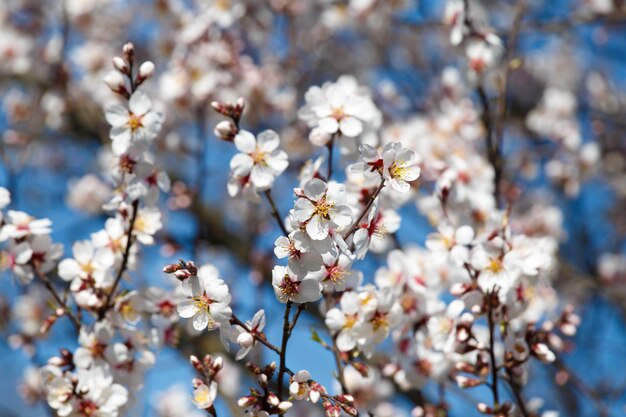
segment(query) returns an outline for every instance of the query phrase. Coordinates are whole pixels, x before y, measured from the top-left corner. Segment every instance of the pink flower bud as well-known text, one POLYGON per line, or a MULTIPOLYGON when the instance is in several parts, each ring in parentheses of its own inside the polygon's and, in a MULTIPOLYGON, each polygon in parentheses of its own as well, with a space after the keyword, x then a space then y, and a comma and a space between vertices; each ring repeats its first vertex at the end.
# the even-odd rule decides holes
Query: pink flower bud
POLYGON ((142 64, 139 69, 139 75, 140 79, 144 80, 150 78, 154 75, 155 65, 151 61, 147 61, 143 63, 142 64))
POLYGON ((231 121, 226 120, 219 122, 216 126, 214 130, 214 134, 220 139, 225 141, 232 142, 234 138, 238 131, 237 126, 231 121))
POLYGON ((177 264, 169 264, 165 266, 164 267, 162 271, 163 272, 169 274, 173 273, 180 269, 180 266, 177 264))
POLYGON ((113 64, 114 68, 124 74, 129 74, 129 66, 127 62, 122 58, 117 56, 113 58, 113 64))
POLYGON ((243 396, 245 397, 241 397, 237 402, 237 405, 241 408, 247 408, 249 407, 256 402, 256 401, 255 397, 251 396, 243 396))
POLYGON ((123 51, 124 57, 129 63, 133 61, 134 55, 134 46, 130 41, 123 46, 123 51))
POLYGON ((178 280, 183 281, 191 276, 191 275, 188 270, 182 269, 177 271, 174 274, 178 280))
POLYGON ((116 70, 112 70, 104 77, 104 81, 110 89, 114 92, 119 93, 126 90, 125 85, 125 81, 123 76, 120 72, 116 70))

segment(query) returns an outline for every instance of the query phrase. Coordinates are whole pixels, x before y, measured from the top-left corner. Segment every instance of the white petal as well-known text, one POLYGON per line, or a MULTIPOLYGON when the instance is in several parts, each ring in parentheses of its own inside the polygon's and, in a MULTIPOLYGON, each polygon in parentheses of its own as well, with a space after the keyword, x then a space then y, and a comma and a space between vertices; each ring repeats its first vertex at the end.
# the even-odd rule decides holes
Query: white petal
POLYGON ((190 318, 194 316, 198 311, 198 309, 195 304, 192 300, 187 299, 183 301, 177 306, 177 310, 180 316, 184 318, 190 318))
POLYGON ((245 130, 240 130, 236 136, 235 135, 234 141, 235 145, 239 151, 246 153, 252 153, 256 148, 256 141, 254 136, 252 133, 245 130))
POLYGON ((280 144, 280 139, 278 135, 275 131, 271 130, 265 130, 257 135, 257 141, 259 149, 264 152, 271 152, 278 148, 280 144))
POLYGON ((129 100, 129 108, 132 113, 136 115, 140 115, 140 116, 145 114, 150 110, 151 106, 151 102, 149 98, 146 94, 141 91, 135 91, 129 100))
POLYGON ((354 117, 347 116, 349 117, 343 117, 339 123, 339 127, 343 135, 350 137, 355 137, 359 135, 363 131, 363 127, 361 121, 360 121, 354 117))

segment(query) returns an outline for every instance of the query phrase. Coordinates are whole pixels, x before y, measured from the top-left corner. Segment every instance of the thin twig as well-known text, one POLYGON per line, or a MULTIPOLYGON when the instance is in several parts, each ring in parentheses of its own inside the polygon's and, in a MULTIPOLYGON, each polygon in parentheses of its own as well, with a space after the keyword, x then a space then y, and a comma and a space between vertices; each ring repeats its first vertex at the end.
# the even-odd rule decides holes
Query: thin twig
POLYGON ((372 195, 369 201, 359 216, 347 232, 343 236, 344 239, 346 239, 353 233, 357 230, 361 221, 373 204, 375 200, 384 187, 385 185, 385 180, 381 178, 381 181, 378 187, 372 195))
POLYGON ((132 204, 133 213, 131 217, 128 229, 126 234, 127 238, 126 246, 121 265, 111 290, 107 295, 105 303, 99 312, 99 319, 103 319, 110 306, 112 300, 123 275, 126 270, 129 260, 131 247, 133 243, 133 232, 139 208, 139 200, 134 200, 132 204))
POLYGON ((284 222, 277 209, 274 201, 271 195, 271 194, 270 190, 265 190, 264 193, 270 205, 272 214, 279 226, 281 230, 285 236, 288 236, 289 234, 284 224, 284 222))
POLYGON ((65 301, 60 296, 53 286, 49 279, 40 269, 38 265, 34 265, 34 269, 37 276, 39 278, 55 300, 63 309, 65 314, 71 321, 77 331, 80 330, 81 325, 77 318, 73 314, 71 310, 65 301))
POLYGON ((336 342, 337 335, 333 337, 332 351, 334 356, 337 372, 337 378, 340 384, 343 394, 349 394, 349 391, 345 382, 344 373, 344 368, 340 353, 338 348, 336 342))
POLYGON ((492 379, 491 387, 494 403, 494 408, 497 412, 500 406, 498 383, 498 372, 495 354, 495 324, 493 318, 493 298, 495 294, 495 290, 487 294, 488 300, 488 309, 487 314, 488 318, 489 340, 489 348, 490 364, 492 379))
POLYGON ((333 153, 335 137, 335 134, 333 134, 330 140, 327 145, 328 153, 328 166, 327 177, 327 181, 330 181, 332 177, 333 167, 333 153))
POLYGON ((286 302, 285 309, 283 327, 282 341, 281 345, 279 366, 278 379, 278 386, 277 390, 278 392, 278 396, 282 401, 283 395, 283 382, 285 370, 286 362, 286 353, 290 332, 290 326, 289 317, 292 304, 291 300, 286 302))

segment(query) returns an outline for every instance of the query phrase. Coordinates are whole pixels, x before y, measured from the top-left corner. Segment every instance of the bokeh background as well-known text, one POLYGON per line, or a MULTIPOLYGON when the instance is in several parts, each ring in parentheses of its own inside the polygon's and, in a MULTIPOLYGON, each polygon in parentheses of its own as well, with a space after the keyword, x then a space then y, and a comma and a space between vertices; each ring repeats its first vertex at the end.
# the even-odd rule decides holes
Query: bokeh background
MULTIPOLYGON (((326 152, 309 144, 307 126, 296 118, 307 88, 349 73, 370 88, 387 126, 429 111, 444 69, 452 67, 465 76, 464 51, 450 46, 448 28, 441 23, 446 2, 433 0, 347 1, 319 0, 132 0, 3 0, 0 6, 0 125, 2 156, 0 184, 13 192, 11 207, 53 220, 53 240, 64 243, 67 256, 73 243, 102 228, 106 216, 99 208, 108 196, 107 162, 108 132, 102 109, 114 97, 102 81, 125 42, 133 41, 138 59, 154 61, 157 75, 143 87, 167 118, 154 152, 172 179, 172 190, 160 203, 166 214, 157 245, 144 249, 132 278, 134 287, 153 285, 171 288, 172 282, 160 272, 164 264, 183 258, 216 265, 231 288, 237 315, 250 318, 259 307, 267 309, 269 340, 279 340, 282 311, 264 277, 273 263, 272 245, 279 232, 264 204, 257 205, 227 196, 228 162, 236 150, 215 138, 211 130, 220 117, 211 110, 209 102, 245 97, 248 103, 243 125, 254 132, 268 127, 277 130, 290 157, 290 170, 278 180, 273 193, 282 214, 292 207, 298 171, 306 159, 326 152)), ((522 63, 512 72, 509 96, 511 104, 504 135, 505 176, 522 191, 516 210, 527 215, 536 200, 561 210, 563 232, 555 281, 562 303, 571 303, 584 320, 563 360, 576 376, 564 384, 556 366, 533 367, 526 395, 544 398, 546 408, 560 410, 563 416, 625 415, 626 411, 626 246, 625 242, 626 214, 626 14, 621 1, 484 1, 472 1, 472 14, 506 40, 518 2, 525 6, 516 52, 522 63), (563 157, 563 146, 529 127, 528 118, 549 88, 567 91, 576 99, 570 116, 579 129, 583 144, 596 144, 592 158, 577 150, 563 158, 563 177, 550 173, 550 162, 563 157)), ((19 286, 7 271, 0 278, 0 417, 52 415, 42 403, 28 404, 19 394, 19 386, 29 368, 41 365, 60 348, 77 345, 71 327, 61 320, 46 339, 24 338, 21 321, 15 318, 15 305, 30 302, 33 310, 43 307, 41 292, 19 286)), ((163 417, 164 400, 179 410, 189 403, 192 372, 187 356, 222 350, 214 336, 191 337, 183 331, 179 348, 163 348, 131 415, 163 417)), ((332 387, 332 355, 310 339, 310 329, 321 326, 315 315, 306 312, 291 342, 290 369, 313 368, 321 383, 332 387)), ((404 245, 421 245, 433 228, 411 203, 402 210, 403 222, 396 238, 404 245)), ((450 389, 447 396, 454 417, 476 415, 475 401, 488 398, 487 391, 450 389)), ((367 282, 387 258, 382 253, 357 263, 367 282)), ((245 383, 245 371, 231 365, 227 379, 236 393, 245 383)), ((409 415, 411 403, 401 396, 391 400, 409 415)), ((220 416, 233 412, 226 401, 218 400, 220 416)), ((479 100, 468 83, 468 95, 479 109, 479 100)), ((428 386, 424 393, 435 398, 438 387, 428 386)), ((346 164, 335 160, 339 179, 346 164)))

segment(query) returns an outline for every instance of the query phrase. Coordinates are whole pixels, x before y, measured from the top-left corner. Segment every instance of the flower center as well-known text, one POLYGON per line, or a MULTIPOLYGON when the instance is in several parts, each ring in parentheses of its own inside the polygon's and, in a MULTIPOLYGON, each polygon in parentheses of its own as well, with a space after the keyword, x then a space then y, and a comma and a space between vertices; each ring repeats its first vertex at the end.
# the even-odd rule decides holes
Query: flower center
POLYGON ((332 117, 339 121, 343 118, 344 118, 346 114, 345 113, 343 109, 344 108, 338 107, 340 108, 333 108, 332 111, 332 117))
POLYGON ((266 153, 257 149, 251 154, 251 156, 255 164, 267 165, 266 158, 266 153))
POLYGON ((493 273, 493 274, 497 274, 503 271, 504 268, 501 260, 497 259, 492 259, 486 269, 493 273))
POLYGON ((99 408, 97 404, 94 402, 90 400, 82 400, 79 405, 78 410, 80 414, 87 417, 95 415, 99 408))
POLYGON ((393 178, 396 178, 403 179, 407 176, 408 172, 408 169, 405 164, 405 161, 395 161, 390 168, 390 173, 393 178))
POLYGON ((335 284, 342 282, 347 273, 344 269, 337 265, 332 265, 334 266, 326 266, 327 274, 327 278, 335 284))
POLYGON ((376 331, 380 329, 384 329, 385 330, 389 328, 389 321, 387 315, 387 314, 378 311, 377 310, 372 318, 371 317, 370 323, 372 324, 374 331, 376 331))
POLYGON ((354 314, 350 315, 346 315, 346 319, 345 323, 343 327, 349 329, 353 328, 353 327, 356 323, 358 321, 358 317, 357 314, 354 314))
POLYGON ((142 121, 142 117, 134 114, 130 112, 129 117, 127 123, 128 127, 134 132, 135 131, 141 127, 143 127, 142 121))
POLYGON ((325 198, 324 198, 315 206, 314 215, 317 215, 325 219, 330 219, 330 210, 334 207, 334 203, 332 203, 326 202, 325 198))
POLYGON ((286 273, 279 287, 283 296, 283 298, 287 299, 292 297, 298 294, 299 282, 295 281, 292 281, 289 275, 286 273))
POLYGON ((209 307, 214 301, 207 296, 206 292, 204 292, 202 296, 193 297, 192 299, 194 303, 194 306, 199 310, 209 311, 209 307))

